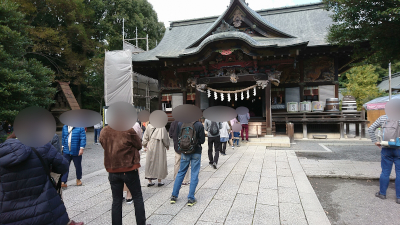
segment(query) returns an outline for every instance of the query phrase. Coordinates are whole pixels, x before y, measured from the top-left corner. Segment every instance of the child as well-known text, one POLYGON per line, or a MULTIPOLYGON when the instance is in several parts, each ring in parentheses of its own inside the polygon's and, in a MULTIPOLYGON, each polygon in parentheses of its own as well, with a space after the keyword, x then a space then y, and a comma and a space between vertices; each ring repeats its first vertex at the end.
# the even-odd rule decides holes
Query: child
POLYGON ((233 149, 236 141, 237 143, 237 147, 241 147, 239 145, 239 140, 240 132, 233 132, 233 143, 232 147, 233 149))

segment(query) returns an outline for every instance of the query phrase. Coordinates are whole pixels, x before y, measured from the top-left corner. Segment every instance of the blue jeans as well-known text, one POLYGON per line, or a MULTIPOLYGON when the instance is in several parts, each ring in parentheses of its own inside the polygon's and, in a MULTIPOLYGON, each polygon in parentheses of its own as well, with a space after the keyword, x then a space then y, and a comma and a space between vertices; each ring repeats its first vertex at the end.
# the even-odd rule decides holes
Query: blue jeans
POLYGON ((178 197, 181 186, 184 178, 189 167, 189 164, 191 164, 191 179, 189 191, 188 199, 193 200, 195 200, 194 194, 198 183, 198 177, 200 169, 201 158, 201 154, 181 154, 181 158, 180 169, 176 177, 173 189, 172 196, 177 197, 178 197))
MULTIPOLYGON (((80 156, 74 156, 63 153, 64 158, 66 158, 70 166, 71 161, 73 161, 76 169, 76 179, 82 179, 82 164, 81 166, 82 159, 82 155, 80 156)), ((68 171, 62 175, 61 182, 67 183, 69 172, 69 165, 68 167, 68 171)))
POLYGON ((239 139, 233 139, 233 144, 234 146, 236 141, 238 146, 239 144, 239 139))
POLYGON ((94 131, 94 143, 98 143, 98 139, 100 135, 101 128, 99 129, 94 129, 95 133, 94 131))
POLYGON ((386 195, 386 192, 389 185, 389 179, 393 164, 394 163, 395 164, 396 178, 395 182, 396 196, 399 200, 400 198, 400 149, 399 149, 382 148, 381 155, 381 162, 382 172, 380 176, 380 194, 385 195, 386 195))

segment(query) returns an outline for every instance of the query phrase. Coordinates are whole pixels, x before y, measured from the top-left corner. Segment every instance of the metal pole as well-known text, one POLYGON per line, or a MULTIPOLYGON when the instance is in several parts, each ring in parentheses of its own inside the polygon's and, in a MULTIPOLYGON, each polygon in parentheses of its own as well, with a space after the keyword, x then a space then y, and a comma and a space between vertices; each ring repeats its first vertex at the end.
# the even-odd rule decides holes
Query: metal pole
POLYGON ((138 47, 138 35, 137 26, 136 29, 136 47, 138 47))
POLYGON ((124 17, 123 19, 123 26, 122 30, 123 40, 123 48, 124 46, 124 42, 125 44, 124 39, 124 17))
POLYGON ((389 62, 389 100, 391 100, 392 93, 391 84, 391 62, 389 62))
POLYGON ((157 39, 156 41, 156 47, 158 44, 157 39))
POLYGON ((147 51, 149 51, 148 38, 148 34, 146 35, 147 47, 147 51))

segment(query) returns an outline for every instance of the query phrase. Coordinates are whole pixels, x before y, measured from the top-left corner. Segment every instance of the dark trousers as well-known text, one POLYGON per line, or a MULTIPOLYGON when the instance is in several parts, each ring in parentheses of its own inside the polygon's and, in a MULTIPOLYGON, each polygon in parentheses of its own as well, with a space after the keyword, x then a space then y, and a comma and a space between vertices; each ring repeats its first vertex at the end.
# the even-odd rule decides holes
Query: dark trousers
POLYGON ((226 150, 227 142, 221 142, 221 153, 226 154, 226 150))
POLYGON ((95 130, 94 135, 94 143, 98 143, 98 139, 100 135, 101 128, 99 129, 95 129, 94 132, 95 130))
POLYGON ((215 136, 217 137, 208 137, 208 153, 210 165, 211 164, 215 162, 216 164, 218 163, 219 155, 220 150, 221 152, 221 147, 220 136, 215 136), (214 144, 215 154, 213 159, 213 157, 213 146, 214 144))
POLYGON ((244 138, 244 131, 246 134, 246 139, 248 142, 249 135, 248 124, 242 124, 241 127, 242 125, 241 136, 243 142, 244 138))
MULTIPOLYGON (((82 164, 81 166, 82 159, 82 155, 80 156, 74 156, 67 154, 63 153, 64 158, 66 158, 70 166, 71 161, 75 162, 74 163, 75 168, 76 172, 76 179, 82 179, 82 164)), ((62 182, 66 183, 68 179, 69 172, 69 168, 68 166, 68 171, 65 173, 63 175, 61 179, 62 182)))
POLYGON ((112 225, 122 225, 122 210, 123 194, 124 182, 131 193, 134 204, 136 220, 137 225, 146 225, 146 220, 144 203, 141 188, 138 170, 133 170, 133 171, 122 173, 109 173, 109 180, 111 187, 113 200, 112 205, 112 225))

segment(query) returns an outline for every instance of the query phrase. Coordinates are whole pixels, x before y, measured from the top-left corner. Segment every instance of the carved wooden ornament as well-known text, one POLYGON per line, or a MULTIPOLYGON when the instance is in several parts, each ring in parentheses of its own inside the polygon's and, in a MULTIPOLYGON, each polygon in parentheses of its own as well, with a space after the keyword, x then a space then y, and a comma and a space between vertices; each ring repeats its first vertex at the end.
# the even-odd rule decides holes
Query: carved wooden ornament
POLYGON ((234 27, 239 27, 241 26, 242 22, 244 19, 244 15, 242 11, 238 9, 237 8, 233 15, 233 23, 234 27))

